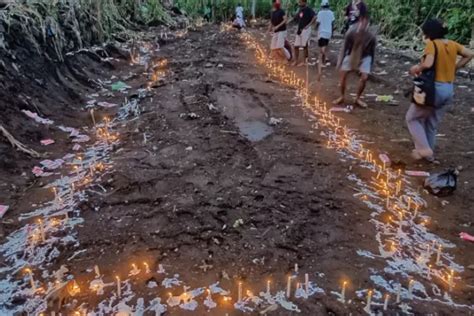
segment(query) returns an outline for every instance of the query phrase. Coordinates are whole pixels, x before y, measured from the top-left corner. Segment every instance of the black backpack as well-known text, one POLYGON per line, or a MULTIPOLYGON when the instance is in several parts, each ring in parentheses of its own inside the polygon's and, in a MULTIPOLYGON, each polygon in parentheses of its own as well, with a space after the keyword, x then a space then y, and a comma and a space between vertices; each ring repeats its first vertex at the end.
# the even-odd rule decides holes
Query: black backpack
POLYGON ((436 67, 436 62, 438 53, 437 46, 434 40, 433 43, 435 49, 435 53, 433 66, 429 69, 424 70, 419 76, 414 79, 414 84, 412 96, 412 100, 416 105, 421 106, 435 107, 436 91, 435 85, 436 67))

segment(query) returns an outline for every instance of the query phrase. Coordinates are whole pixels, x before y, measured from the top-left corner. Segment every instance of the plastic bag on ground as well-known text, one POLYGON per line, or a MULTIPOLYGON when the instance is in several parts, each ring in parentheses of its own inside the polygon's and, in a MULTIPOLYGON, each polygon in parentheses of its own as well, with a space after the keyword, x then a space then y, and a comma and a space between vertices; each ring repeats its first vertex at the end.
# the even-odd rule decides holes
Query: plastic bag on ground
POLYGON ((438 196, 447 196, 453 194, 457 187, 457 178, 458 172, 453 169, 448 170, 442 173, 437 173, 433 174, 425 180, 424 184, 424 188, 428 190, 432 194, 438 196))

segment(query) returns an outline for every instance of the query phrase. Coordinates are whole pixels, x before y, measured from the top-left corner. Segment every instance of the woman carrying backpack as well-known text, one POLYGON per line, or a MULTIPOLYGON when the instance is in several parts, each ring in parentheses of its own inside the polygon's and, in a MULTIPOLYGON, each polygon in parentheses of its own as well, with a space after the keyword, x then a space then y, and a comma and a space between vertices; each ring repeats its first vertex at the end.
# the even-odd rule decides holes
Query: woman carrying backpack
POLYGON ((406 115, 406 121, 415 146, 412 155, 415 160, 425 159, 431 162, 435 162, 434 156, 435 140, 438 126, 442 119, 448 107, 453 101, 454 88, 453 83, 455 79, 456 71, 469 63, 474 56, 472 52, 455 41, 444 39, 447 33, 447 29, 440 20, 430 19, 421 27, 426 41, 426 45, 423 58, 420 64, 412 67, 409 72, 414 76, 418 77, 427 71, 434 69, 434 100, 433 104, 425 105, 420 105, 413 102, 410 107, 406 115), (458 62, 458 56, 462 57, 458 62))

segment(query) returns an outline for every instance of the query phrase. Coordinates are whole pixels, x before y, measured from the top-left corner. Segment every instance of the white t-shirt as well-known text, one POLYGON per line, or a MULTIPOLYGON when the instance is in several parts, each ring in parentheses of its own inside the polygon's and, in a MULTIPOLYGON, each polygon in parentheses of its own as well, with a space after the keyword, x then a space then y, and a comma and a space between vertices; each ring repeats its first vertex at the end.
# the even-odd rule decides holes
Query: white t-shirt
POLYGON ((239 6, 238 6, 235 11, 236 11, 236 17, 239 18, 243 19, 244 15, 243 14, 244 10, 243 7, 239 6))
POLYGON ((333 12, 332 11, 327 9, 322 9, 324 10, 319 11, 317 17, 317 21, 319 24, 319 38, 331 39, 332 35, 333 27, 333 22, 335 21, 335 17, 333 12))

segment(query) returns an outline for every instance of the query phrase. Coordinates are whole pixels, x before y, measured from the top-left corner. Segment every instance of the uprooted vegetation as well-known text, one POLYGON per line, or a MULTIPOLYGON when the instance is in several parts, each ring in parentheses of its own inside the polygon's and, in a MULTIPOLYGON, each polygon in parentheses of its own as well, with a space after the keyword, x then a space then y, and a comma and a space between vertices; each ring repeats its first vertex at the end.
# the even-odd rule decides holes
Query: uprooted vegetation
POLYGON ((42 133, 41 129, 26 119, 22 111, 35 112, 41 116, 56 118, 61 114, 61 120, 67 120, 75 117, 73 104, 80 100, 84 90, 100 87, 101 83, 94 80, 92 72, 99 71, 89 65, 100 62, 108 67, 113 67, 107 58, 114 57, 128 58, 129 52, 120 49, 120 43, 134 41, 136 32, 146 25, 161 25, 173 28, 187 24, 186 18, 177 16, 156 0, 143 1, 124 1, 118 2, 109 0, 93 1, 82 0, 80 1, 50 1, 4 2, 0 12, 0 45, 1 49, 0 80, 2 87, 0 94, 0 110, 2 114, 0 121, 3 136, 0 147, 3 163, 13 173, 18 173, 18 158, 25 153, 36 157, 40 151, 38 146, 42 133), (13 151, 11 145, 20 151, 13 151))

